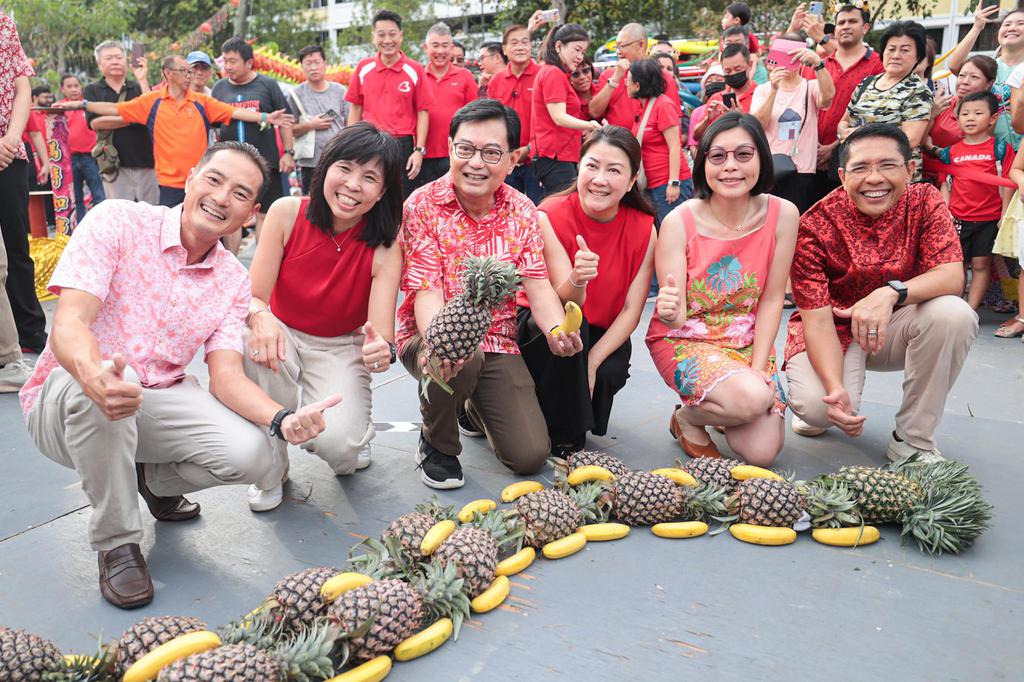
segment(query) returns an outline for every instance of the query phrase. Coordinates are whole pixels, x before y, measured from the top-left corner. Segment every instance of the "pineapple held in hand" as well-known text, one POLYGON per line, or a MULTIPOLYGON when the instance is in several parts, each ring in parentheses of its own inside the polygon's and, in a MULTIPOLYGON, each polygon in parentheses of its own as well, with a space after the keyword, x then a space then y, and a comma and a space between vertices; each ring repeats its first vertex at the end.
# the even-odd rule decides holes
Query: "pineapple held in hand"
POLYGON ((503 262, 494 257, 469 257, 464 261, 463 292, 447 302, 431 321, 424 337, 427 363, 421 385, 424 396, 431 381, 436 383, 450 395, 453 391, 440 377, 441 362, 447 360, 453 363, 470 357, 480 345, 492 323, 494 309, 501 305, 514 295, 519 285, 520 279, 512 263, 503 262))

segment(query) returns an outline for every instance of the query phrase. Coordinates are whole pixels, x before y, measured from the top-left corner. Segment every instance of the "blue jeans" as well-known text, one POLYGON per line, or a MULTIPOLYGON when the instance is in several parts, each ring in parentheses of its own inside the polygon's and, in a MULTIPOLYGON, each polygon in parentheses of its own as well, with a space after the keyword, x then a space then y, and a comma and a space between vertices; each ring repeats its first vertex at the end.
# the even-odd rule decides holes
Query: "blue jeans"
POLYGON ((515 189, 524 194, 536 205, 540 203, 543 193, 534 173, 534 169, 532 164, 517 166, 507 178, 506 183, 515 189))
POLYGON ((646 195, 653 205, 655 209, 655 221, 656 227, 660 228, 661 223, 668 214, 675 208, 693 196, 694 189, 691 178, 681 182, 679 197, 675 202, 669 203, 666 198, 667 184, 651 188, 650 186, 646 191, 646 195))
POLYGON ((73 185, 76 208, 76 218, 79 223, 86 214, 84 194, 84 187, 87 183, 92 199, 92 205, 95 206, 106 198, 97 162, 89 153, 74 153, 72 157, 73 185))

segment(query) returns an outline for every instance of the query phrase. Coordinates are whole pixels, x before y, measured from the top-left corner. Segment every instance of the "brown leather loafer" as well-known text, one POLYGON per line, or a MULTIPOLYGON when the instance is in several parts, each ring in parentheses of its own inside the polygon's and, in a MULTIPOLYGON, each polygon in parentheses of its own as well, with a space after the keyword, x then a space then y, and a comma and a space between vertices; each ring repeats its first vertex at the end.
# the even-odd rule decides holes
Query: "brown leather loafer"
POLYGON ((183 521, 194 518, 200 514, 201 508, 198 503, 191 502, 183 496, 161 497, 156 495, 150 491, 146 483, 143 465, 136 463, 138 487, 139 492, 146 503, 151 514, 156 520, 172 522, 183 521))
POLYGON ((703 445, 696 444, 686 439, 678 425, 676 414, 682 405, 677 405, 673 411, 670 420, 670 433, 679 443, 685 454, 692 458, 704 457, 719 458, 722 456, 713 441, 703 445))
POLYGON ((102 596, 112 605, 125 609, 137 608, 149 604, 154 597, 154 590, 146 562, 137 543, 128 543, 107 551, 98 551, 99 577, 99 585, 102 596))

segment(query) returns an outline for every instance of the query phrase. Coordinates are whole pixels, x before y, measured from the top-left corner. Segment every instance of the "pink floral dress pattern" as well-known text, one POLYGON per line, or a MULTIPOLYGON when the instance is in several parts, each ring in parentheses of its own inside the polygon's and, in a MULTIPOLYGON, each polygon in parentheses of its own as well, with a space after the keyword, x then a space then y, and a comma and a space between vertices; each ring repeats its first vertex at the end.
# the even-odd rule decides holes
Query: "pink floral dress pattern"
MULTIPOLYGON (((703 236, 697 231, 692 214, 686 206, 680 209, 686 232, 687 283, 686 288, 687 319, 679 329, 670 329, 657 319, 653 319, 646 340, 656 365, 666 383, 678 393, 683 403, 689 406, 699 405, 713 388, 733 374, 750 370, 758 304, 770 267, 775 244, 775 229, 779 207, 778 199, 771 197, 766 220, 763 226, 735 240, 722 240, 703 236)), ((775 412, 782 415, 787 403, 773 355, 769 359, 769 372, 774 380, 776 393, 775 412)))

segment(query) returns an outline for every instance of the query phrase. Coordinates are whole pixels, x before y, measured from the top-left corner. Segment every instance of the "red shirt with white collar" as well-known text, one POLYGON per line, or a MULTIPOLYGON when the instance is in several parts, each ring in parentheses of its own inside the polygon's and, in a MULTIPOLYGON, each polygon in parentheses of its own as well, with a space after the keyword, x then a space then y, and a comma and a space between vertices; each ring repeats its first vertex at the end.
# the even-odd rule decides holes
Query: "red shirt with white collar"
POLYGON ((359 62, 352 76, 346 97, 346 101, 363 107, 362 118, 388 133, 398 137, 415 135, 418 112, 428 110, 434 102, 433 93, 422 66, 401 53, 399 59, 390 66, 385 65, 378 54, 359 62))
POLYGON ((472 74, 464 68, 450 66, 442 77, 436 77, 430 69, 425 69, 425 74, 432 87, 435 102, 429 108, 429 126, 426 144, 425 158, 440 158, 448 156, 449 125, 456 111, 478 98, 478 86, 472 74))

